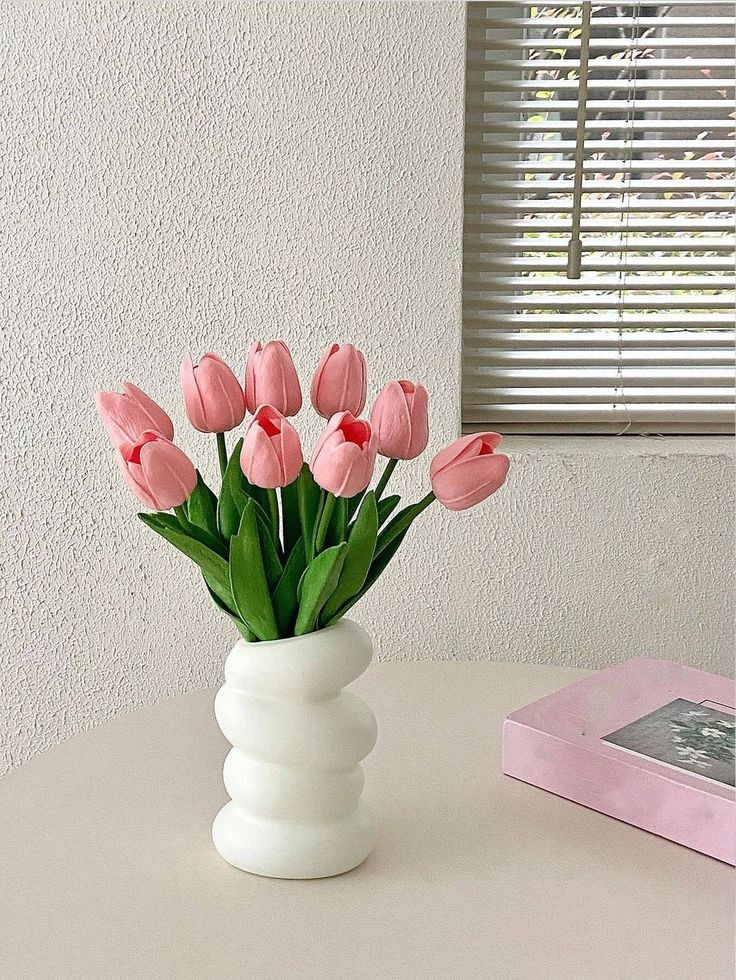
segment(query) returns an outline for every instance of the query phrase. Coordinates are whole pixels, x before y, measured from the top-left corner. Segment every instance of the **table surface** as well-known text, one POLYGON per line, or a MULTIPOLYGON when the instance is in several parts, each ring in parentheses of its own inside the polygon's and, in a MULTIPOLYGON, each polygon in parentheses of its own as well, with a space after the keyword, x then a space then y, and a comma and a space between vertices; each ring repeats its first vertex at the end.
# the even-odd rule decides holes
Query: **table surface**
POLYGON ((378 815, 380 839, 363 866, 337 878, 308 881, 271 880, 242 873, 223 862, 210 843, 210 823, 226 798, 220 769, 228 747, 212 716, 213 690, 200 691, 129 714, 60 744, 0 781, 0 975, 14 980, 131 978, 301 980, 468 980, 472 978, 689 980, 695 976, 732 980, 734 973, 733 877, 728 866, 500 774, 501 722, 511 710, 583 676, 582 670, 524 665, 449 662, 376 664, 352 687, 372 705, 379 721, 379 742, 366 763, 366 798, 378 815))

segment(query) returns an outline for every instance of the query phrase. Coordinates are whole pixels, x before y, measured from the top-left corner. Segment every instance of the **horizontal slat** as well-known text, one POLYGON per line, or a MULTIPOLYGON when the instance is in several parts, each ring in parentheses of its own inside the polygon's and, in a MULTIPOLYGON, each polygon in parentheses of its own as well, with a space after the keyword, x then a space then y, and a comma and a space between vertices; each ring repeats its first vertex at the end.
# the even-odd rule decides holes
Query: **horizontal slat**
MULTIPOLYGON (((586 159, 583 163, 583 173, 597 173, 653 172, 672 173, 733 173, 735 165, 734 158, 727 159, 691 160, 666 159, 621 161, 617 160, 594 160, 586 159)), ((466 153, 466 171, 477 175, 499 173, 554 173, 573 175, 574 163, 570 160, 487 160, 493 151, 489 149, 486 153, 466 153)))
MULTIPOLYGON (((575 29, 580 27, 580 16, 549 17, 539 16, 537 17, 495 17, 485 17, 484 22, 486 29, 511 29, 528 28, 539 29, 569 27, 575 29)), ((632 30, 663 26, 662 16, 614 17, 596 16, 593 21, 593 28, 614 27, 620 32, 627 27, 632 30)), ((733 18, 724 16, 678 16, 666 15, 666 29, 692 25, 700 28, 705 26, 733 28, 733 18)))
MULTIPOLYGON (((663 213, 692 214, 733 213, 736 208, 736 200, 729 198, 661 199, 655 198, 645 199, 630 196, 621 198, 615 197, 611 199, 583 198, 580 207, 581 214, 602 214, 609 213, 620 214, 635 213, 646 214, 663 213)), ((570 201, 528 198, 524 199, 494 201, 492 208, 483 206, 483 195, 466 194, 466 216, 472 223, 488 213, 498 214, 511 213, 538 214, 547 213, 563 215, 570 213, 570 201)))
MULTIPOLYGON (((466 257, 463 267, 465 274, 472 277, 484 273, 496 275, 510 274, 515 275, 524 273, 531 275, 546 271, 565 273, 567 268, 566 243, 562 243, 557 247, 561 257, 545 257, 499 256, 483 261, 470 260, 466 257)), ((670 257, 636 255, 628 258, 625 262, 625 270, 627 275, 643 272, 661 271, 669 276, 677 272, 689 272, 707 270, 711 272, 733 272, 735 260, 731 257, 718 258, 713 256, 683 257, 679 259, 670 257)), ((583 256, 583 273, 602 272, 611 273, 612 261, 610 256, 596 259, 590 256, 583 256)))
POLYGON ((474 364, 487 367, 523 368, 549 371, 553 367, 570 369, 582 367, 587 370, 606 367, 650 367, 660 365, 681 366, 684 370, 697 365, 715 368, 731 368, 734 363, 734 353, 732 348, 680 347, 630 347, 624 339, 618 348, 585 347, 584 340, 580 348, 555 346, 555 338, 538 349, 512 350, 507 351, 500 348, 487 348, 482 358, 478 351, 468 359, 468 365, 474 364))
MULTIPOLYGON (((636 38, 604 38, 590 37, 590 50, 609 52, 624 47, 629 51, 652 49, 657 50, 673 48, 701 50, 707 48, 723 48, 725 44, 724 39, 717 37, 654 37, 650 35, 636 38)), ((476 48, 482 45, 488 50, 501 51, 524 50, 547 50, 554 49, 575 51, 580 49, 580 38, 559 37, 544 39, 517 36, 503 37, 497 31, 490 37, 470 25, 467 36, 473 41, 476 48)))
MULTIPOLYGON (((649 193, 669 193, 673 192, 682 194, 705 193, 723 193, 734 195, 734 179, 708 178, 697 180, 668 179, 662 178, 621 180, 607 179, 585 179, 582 183, 583 194, 592 193, 598 194, 625 191, 630 194, 649 193)), ((531 196, 543 194, 572 194, 572 180, 564 178, 536 178, 531 181, 485 181, 467 173, 464 183, 465 192, 501 195, 508 197, 521 194, 531 196)), ((528 150, 528 144, 518 144, 519 148, 524 147, 528 150)))
MULTIPOLYGON (((621 118, 595 119, 586 119, 585 129, 587 133, 592 131, 615 132, 621 130, 632 131, 661 131, 672 130, 679 132, 688 128, 696 128, 706 131, 723 130, 728 133, 733 130, 734 120, 727 118, 707 118, 701 117, 691 120, 674 119, 626 118, 626 109, 622 107, 621 118)), ((573 119, 564 120, 516 121, 508 121, 504 119, 496 119, 493 125, 494 132, 528 132, 532 133, 563 132, 577 132, 577 122, 573 119)))
MULTIPOLYGON (((725 58, 692 58, 688 57, 674 58, 641 56, 632 60, 599 55, 589 59, 589 71, 610 70, 619 72, 627 69, 632 72, 635 66, 638 73, 648 70, 665 71, 699 70, 704 69, 710 71, 731 70, 733 66, 732 60, 725 58)), ((528 59, 524 58, 512 59, 493 58, 493 71, 504 72, 512 72, 516 74, 546 70, 557 70, 564 68, 565 72, 579 70, 580 64, 577 58, 528 59)))
MULTIPOLYGON (((645 237, 631 236, 621 241, 619 228, 607 238, 583 236, 583 253, 602 252, 612 253, 643 252, 672 253, 679 256, 690 251, 707 252, 724 252, 731 255, 736 251, 736 240, 724 233, 720 238, 705 234, 697 237, 686 237, 676 233, 669 237, 645 237)), ((465 254, 472 262, 478 260, 480 256, 524 252, 554 252, 567 250, 568 236, 561 232, 558 236, 546 235, 529 235, 513 238, 499 238, 480 240, 480 237, 467 232, 465 254), (475 245, 470 244, 476 236, 478 240, 475 245)), ((505 232, 508 228, 505 224, 501 230, 505 232)))
MULTIPOLYGON (((485 137, 494 138, 492 143, 488 148, 489 152, 501 154, 560 154, 574 152, 575 140, 525 138, 516 141, 497 140, 493 122, 479 126, 469 125, 466 129, 466 149, 477 152, 486 150, 485 137)), ((708 152, 722 152, 727 159, 732 157, 734 146, 733 140, 725 136, 720 139, 663 140, 657 139, 637 139, 634 150, 638 156, 674 150, 685 152, 692 152, 698 155, 708 152)), ((622 159, 627 159, 631 151, 631 139, 611 140, 606 139, 596 140, 586 138, 585 145, 586 153, 604 151, 609 154, 620 153, 622 159)))
POLYGON ((490 428, 507 436, 513 435, 560 436, 561 443, 565 436, 575 435, 618 436, 705 435, 734 434, 733 419, 727 416, 721 421, 707 422, 697 418, 693 419, 673 413, 669 420, 658 420, 656 426, 652 420, 619 422, 616 413, 612 412, 598 420, 554 421, 510 421, 490 420, 487 416, 480 422, 463 421, 461 432, 465 435, 474 432, 483 432, 490 428))
POLYGON ((530 403, 558 405, 562 394, 565 403, 579 405, 603 405, 625 402, 630 405, 658 403, 663 404, 669 403, 674 407, 682 403, 715 404, 723 405, 728 402, 729 390, 722 387, 706 388, 637 388, 623 382, 620 387, 591 388, 585 387, 565 388, 564 393, 558 388, 497 388, 492 393, 463 389, 463 404, 470 411, 482 408, 491 412, 496 404, 514 404, 525 405, 530 403))
MULTIPOLYGON (((733 218, 710 218, 706 219, 682 218, 660 219, 631 217, 627 223, 623 218, 619 219, 594 218, 582 217, 582 232, 629 234, 656 232, 675 234, 680 231, 711 233, 720 232, 733 233, 733 218)), ((515 231, 521 231, 530 235, 536 232, 570 232, 570 220, 546 219, 512 219, 493 221, 490 217, 482 222, 465 222, 465 235, 471 243, 478 242, 480 247, 481 239, 475 236, 499 233, 504 234, 515 231)))
MULTIPOLYGON (((485 291, 496 290, 529 292, 539 290, 569 293, 574 292, 582 297, 591 290, 618 290, 622 285, 621 272, 626 272, 626 291, 637 290, 660 292, 671 290, 699 291, 704 290, 729 290, 732 307, 734 302, 733 290, 734 276, 677 276, 667 277, 660 274, 629 274, 630 270, 623 268, 610 277, 600 275, 591 281, 570 279, 565 276, 558 277, 551 274, 532 276, 520 276, 502 277, 492 273, 466 274, 465 281, 469 288, 485 291)), ((561 297, 550 298, 550 305, 555 305, 561 297)), ((647 300, 643 297, 641 301, 645 304, 647 300)), ((684 300, 688 297, 676 297, 684 300)))
MULTIPOLYGON (((639 128, 657 130, 665 121, 659 113, 672 111, 684 131, 700 127, 707 130, 709 121, 719 120, 725 123, 729 116, 733 99, 697 99, 695 95, 699 87, 698 83, 692 80, 693 97, 689 99, 670 99, 657 92, 640 92, 636 99, 590 99, 585 103, 588 114, 586 129, 591 127, 593 114, 600 115, 604 122, 613 123, 617 120, 628 122, 631 115, 645 124, 639 128)), ((466 118, 472 129, 481 127, 485 121, 487 125, 495 125, 507 117, 526 116, 541 117, 550 122, 562 117, 574 122, 576 103, 572 99, 567 101, 556 98, 534 97, 533 93, 525 99, 517 100, 501 99, 489 89, 490 101, 473 99, 472 103, 466 101, 466 118)))
POLYGON ((724 329, 682 329, 682 318, 676 318, 669 314, 648 314, 636 316, 627 313, 620 317, 599 317, 592 323, 589 317, 571 315, 565 318, 565 325, 556 330, 543 315, 521 314, 495 316, 490 323, 478 322, 468 324, 465 336, 469 349, 499 350, 537 350, 548 347, 559 349, 593 348, 618 350, 624 343, 627 349, 653 349, 659 352, 668 348, 718 350, 718 357, 734 360, 734 314, 724 317, 716 317, 706 314, 692 314, 688 319, 688 323, 710 327, 720 326, 724 329), (631 331, 621 336, 618 327, 631 331), (508 329, 512 324, 516 329, 508 329))
POLYGON ((514 426, 518 432, 623 432, 629 426, 640 432, 713 432, 732 433, 734 428, 733 407, 727 401, 720 405, 702 404, 695 402, 675 406, 667 402, 654 404, 623 406, 620 401, 604 408, 592 405, 548 405, 533 403, 519 405, 465 406, 464 420, 471 432, 473 424, 479 428, 514 426))
MULTIPOLYGON (((480 0, 475 0, 469 7, 468 17, 474 21, 482 22, 490 18, 494 19, 500 15, 499 10, 510 11, 518 9, 522 11, 528 10, 528 0, 491 0, 487 3, 480 0)), ((733 6, 733 0, 669 0, 666 8, 686 7, 691 10, 694 3, 700 3, 707 2, 708 8, 725 8, 729 13, 733 6)), ((610 8, 620 11, 621 4, 612 0, 596 0, 596 10, 606 10, 610 8)), ((631 16, 622 16, 621 20, 628 24, 635 19, 631 16)))
MULTIPOLYGON (((475 116, 483 117, 488 115, 517 113, 536 114, 543 112, 576 114, 577 99, 548 98, 538 94, 535 89, 525 98, 513 99, 499 99, 495 97, 490 100, 472 97, 466 99, 466 118, 473 120, 475 116)), ((707 111, 715 109, 718 117, 729 114, 730 104, 725 98, 705 99, 696 97, 700 87, 699 82, 692 79, 688 82, 692 93, 691 98, 683 98, 681 94, 673 98, 656 91, 650 94, 648 86, 641 84, 642 91, 637 93, 636 111, 660 112, 665 111, 690 112, 696 108, 701 116, 707 111), (653 96, 656 101, 648 102, 653 96)), ((610 113, 619 109, 625 113, 632 110, 632 101, 628 99, 616 100, 609 98, 592 98, 585 100, 588 113, 603 111, 610 113)), ((538 92, 549 92, 543 80, 537 83, 538 92)), ((651 120, 656 127, 656 116, 651 120)), ((687 123, 692 123, 692 119, 688 118, 687 123)))
POLYGON ((668 293, 655 295, 631 296, 626 289, 624 296, 600 294, 567 296, 531 295, 518 296, 488 293, 481 302, 476 298, 465 297, 465 307, 468 311, 491 310, 534 310, 565 311, 586 310, 593 311, 613 309, 636 310, 667 310, 687 312, 701 310, 725 311, 733 309, 733 295, 699 296, 695 295, 677 296, 668 293))
MULTIPOLYGON (((653 99, 656 93, 670 90, 685 91, 695 86, 693 77, 653 77, 645 74, 644 65, 651 71, 656 71, 657 60, 637 61, 638 73, 632 72, 623 77, 609 78, 596 78, 594 72, 589 72, 588 91, 601 92, 631 93, 628 98, 611 99, 611 107, 627 103, 634 96, 636 101, 653 99)), ((579 83, 577 78, 505 78, 500 75, 492 58, 471 54, 468 59, 470 79, 475 75, 483 75, 485 80, 476 86, 488 92, 577 92, 579 83)), ((697 89, 705 91, 726 91, 734 89, 734 80, 702 76, 697 81, 697 89)), ((560 67, 564 66, 566 74, 571 70, 567 62, 560 62, 560 67)))
POLYGON ((736 370, 732 364, 694 366, 680 363, 674 366, 661 366, 657 364, 641 364, 633 367, 620 365, 616 352, 613 352, 610 366, 593 366, 581 353, 580 362, 566 368, 542 366, 531 368, 467 364, 463 373, 464 383, 471 391, 488 394, 501 385, 511 388, 554 388, 614 386, 622 382, 641 388, 653 387, 668 388, 682 386, 697 387, 705 391, 714 388, 733 387, 736 370))

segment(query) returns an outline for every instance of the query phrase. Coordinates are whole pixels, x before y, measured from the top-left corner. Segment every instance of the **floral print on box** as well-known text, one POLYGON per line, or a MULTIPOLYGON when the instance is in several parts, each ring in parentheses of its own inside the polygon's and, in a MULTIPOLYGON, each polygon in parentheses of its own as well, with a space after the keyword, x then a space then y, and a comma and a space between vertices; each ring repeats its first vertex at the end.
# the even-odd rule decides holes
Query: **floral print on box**
POLYGON ((603 738, 604 741, 634 753, 692 772, 731 786, 735 785, 736 741, 736 717, 731 713, 683 699, 676 699, 603 738))

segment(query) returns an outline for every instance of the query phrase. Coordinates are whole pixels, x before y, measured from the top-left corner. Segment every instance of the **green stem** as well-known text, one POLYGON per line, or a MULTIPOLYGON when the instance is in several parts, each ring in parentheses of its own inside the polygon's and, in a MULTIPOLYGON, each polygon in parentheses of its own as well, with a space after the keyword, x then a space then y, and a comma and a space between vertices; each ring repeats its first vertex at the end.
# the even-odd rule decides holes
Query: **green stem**
POLYGON ((269 505, 273 538, 278 551, 280 548, 279 521, 279 513, 278 500, 276 490, 272 488, 268 488, 267 493, 269 505))
POLYGON ((174 508, 175 513, 181 525, 184 530, 188 529, 190 522, 189 523, 187 512, 185 507, 183 504, 174 508))
POLYGON ((350 498, 345 498, 347 507, 347 514, 348 522, 350 522, 359 508, 361 502, 365 494, 365 490, 350 498))
POLYGON ((374 558, 379 554, 397 537, 406 530, 413 522, 436 498, 431 490, 424 498, 415 504, 411 505, 397 515, 380 534, 377 543, 374 558))
POLYGON ((375 494, 376 502, 379 501, 394 470, 397 464, 398 460, 393 458, 390 458, 387 463, 382 475, 376 487, 375 494))
POLYGON ((324 504, 315 536, 315 553, 320 553, 324 545, 330 521, 336 498, 332 493, 328 493, 324 504))
POLYGON ((340 543, 346 539, 346 535, 348 519, 348 499, 340 496, 336 501, 337 518, 336 519, 337 535, 338 539, 336 543, 340 543))
POLYGON ((221 476, 224 476, 228 461, 227 449, 224 432, 218 432, 216 435, 219 464, 221 476))

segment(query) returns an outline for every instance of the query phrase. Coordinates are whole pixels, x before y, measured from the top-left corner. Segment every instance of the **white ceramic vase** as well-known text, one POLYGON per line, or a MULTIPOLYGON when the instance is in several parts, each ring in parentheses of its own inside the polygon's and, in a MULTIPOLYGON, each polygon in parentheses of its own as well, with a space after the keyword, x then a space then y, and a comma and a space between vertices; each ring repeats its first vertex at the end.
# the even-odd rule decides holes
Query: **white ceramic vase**
POLYGON ((215 711, 220 728, 233 746, 224 763, 224 784, 231 799, 216 816, 212 831, 215 847, 224 859, 238 868, 260 875, 283 878, 319 878, 344 873, 361 863, 369 854, 376 836, 371 813, 361 800, 364 778, 360 761, 372 751, 377 735, 375 716, 359 697, 342 689, 365 671, 372 657, 372 643, 365 630, 345 618, 333 626, 307 635, 270 642, 238 642, 225 661, 225 683, 216 696, 215 711))

